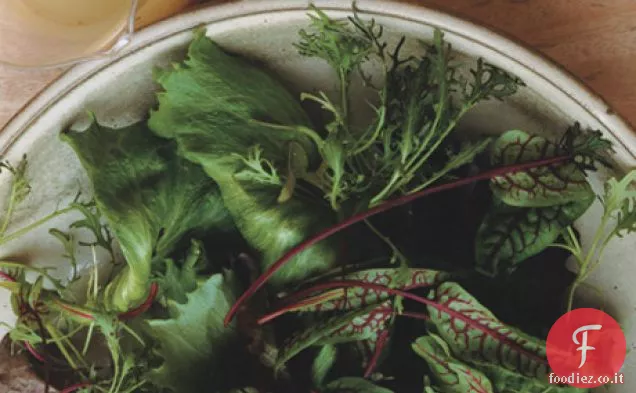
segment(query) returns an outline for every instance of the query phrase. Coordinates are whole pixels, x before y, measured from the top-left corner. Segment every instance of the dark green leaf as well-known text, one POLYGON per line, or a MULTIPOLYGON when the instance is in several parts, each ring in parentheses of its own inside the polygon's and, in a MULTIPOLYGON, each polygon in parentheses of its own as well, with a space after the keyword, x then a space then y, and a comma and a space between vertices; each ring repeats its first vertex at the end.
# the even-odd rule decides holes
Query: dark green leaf
POLYGON ((495 364, 489 363, 478 363, 474 365, 489 378, 497 393, 517 393, 521 392, 526 393, 586 393, 590 389, 584 389, 567 386, 562 386, 524 376, 518 373, 514 372, 495 364))
POLYGON ((65 132, 61 138, 72 146, 78 156, 92 183, 96 203, 118 240, 127 263, 126 268, 111 282, 106 290, 107 305, 119 311, 126 311, 145 299, 150 282, 151 259, 155 256, 164 258, 184 235, 210 228, 232 228, 232 222, 222 203, 216 186, 200 168, 176 156, 174 146, 171 142, 157 138, 140 123, 119 130, 103 127, 94 122, 85 132, 65 132))
POLYGON ((322 347, 315 358, 313 362, 312 369, 312 381, 315 387, 320 388, 324 383, 328 374, 336 360, 337 354, 337 349, 335 345, 327 344, 322 347))
POLYGON ((320 393, 393 393, 393 391, 379 386, 363 378, 349 377, 343 377, 328 384, 320 393))
POLYGON ((544 207, 524 208, 509 206, 496 200, 484 219, 477 233, 475 241, 477 269, 481 272, 490 276, 494 276, 503 271, 511 271, 520 263, 528 258, 537 254, 554 243, 565 228, 570 225, 586 211, 594 200, 594 195, 584 195, 579 199, 565 204, 544 207))
POLYGON ((154 385, 170 389, 176 393, 198 393, 202 391, 214 391, 226 387, 230 373, 237 370, 228 370, 229 359, 237 356, 237 333, 234 326, 224 327, 223 318, 235 300, 237 291, 231 275, 215 274, 204 282, 199 283, 197 289, 187 295, 187 301, 183 305, 170 301, 169 309, 170 319, 160 320, 156 319, 148 321, 149 331, 159 345, 157 353, 163 361, 160 367, 151 371, 148 377, 154 385))
MULTIPOLYGON (((523 207, 542 207, 565 203, 581 199, 588 199, 593 193, 584 173, 575 162, 567 162, 562 164, 548 165, 493 178, 491 182, 491 189, 496 196, 508 205, 523 207)), ((542 137, 531 135, 519 130, 512 130, 501 135, 494 144, 491 156, 491 165, 498 166, 517 164, 572 153, 565 151, 563 147, 549 141, 542 137)))

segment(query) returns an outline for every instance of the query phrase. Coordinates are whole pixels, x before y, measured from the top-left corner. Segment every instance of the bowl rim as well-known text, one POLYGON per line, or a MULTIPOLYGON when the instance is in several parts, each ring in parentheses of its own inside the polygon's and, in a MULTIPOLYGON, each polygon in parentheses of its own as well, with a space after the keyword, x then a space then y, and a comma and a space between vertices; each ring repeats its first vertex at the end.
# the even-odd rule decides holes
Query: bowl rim
MULTIPOLYGON (((629 122, 611 108, 605 100, 582 81, 562 66, 538 51, 521 44, 501 32, 449 13, 429 7, 388 0, 356 0, 356 7, 361 13, 427 24, 485 47, 510 61, 559 90, 612 134, 627 152, 636 160, 636 132, 629 122)), ((48 108, 83 82, 121 59, 154 43, 185 31, 191 30, 202 23, 217 23, 231 19, 289 11, 306 11, 312 0, 270 0, 266 1, 242 0, 223 4, 202 4, 184 13, 169 18, 138 31, 126 48, 113 56, 86 62, 69 68, 43 87, 41 91, 12 116, 0 132, 0 157, 4 154, 48 108)), ((324 11, 339 12, 351 11, 352 3, 348 0, 320 0, 317 5, 324 11)))

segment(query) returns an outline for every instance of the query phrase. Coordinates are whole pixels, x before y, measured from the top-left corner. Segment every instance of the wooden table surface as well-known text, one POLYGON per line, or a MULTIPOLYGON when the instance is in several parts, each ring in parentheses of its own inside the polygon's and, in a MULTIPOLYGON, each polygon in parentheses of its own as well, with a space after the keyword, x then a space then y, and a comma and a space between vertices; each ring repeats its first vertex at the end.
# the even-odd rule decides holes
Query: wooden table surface
MULTIPOLYGON (((581 79, 604 98, 619 114, 636 126, 636 2, 632 0, 401 0, 403 1, 448 11, 476 22, 489 26, 538 50, 555 60, 581 79)), ((0 65, 0 129, 4 126, 12 116, 49 83, 65 70, 60 68, 41 71, 9 69, 0 65)), ((149 0, 163 3, 159 8, 166 8, 171 0, 149 0)), ((140 20, 141 24, 152 22, 155 15, 140 20)))

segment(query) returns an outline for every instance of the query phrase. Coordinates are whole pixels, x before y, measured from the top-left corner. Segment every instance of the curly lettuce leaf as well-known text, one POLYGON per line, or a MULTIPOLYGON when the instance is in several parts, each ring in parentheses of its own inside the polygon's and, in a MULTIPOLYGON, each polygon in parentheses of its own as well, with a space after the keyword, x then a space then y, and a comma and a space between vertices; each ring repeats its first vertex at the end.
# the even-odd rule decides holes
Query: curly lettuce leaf
POLYGON ((151 263, 154 258, 166 257, 184 236, 212 228, 228 229, 233 227, 231 218, 223 206, 218 189, 213 181, 197 166, 177 156, 174 143, 156 137, 141 122, 118 130, 104 127, 94 122, 83 132, 67 131, 61 135, 62 140, 68 143, 75 151, 91 181, 97 207, 106 219, 121 247, 127 265, 107 287, 105 298, 107 306, 119 311, 125 311, 145 300, 151 277, 151 263))
POLYGON ((148 320, 149 332, 158 345, 157 353, 163 362, 159 367, 149 372, 148 378, 156 386, 168 389, 176 393, 198 393, 202 391, 222 391, 229 388, 234 381, 228 381, 228 375, 237 375, 229 368, 234 362, 228 360, 235 359, 238 334, 234 325, 223 327, 223 317, 235 300, 238 291, 231 274, 215 274, 203 282, 199 282, 196 289, 187 295, 187 300, 183 305, 173 301, 169 303, 169 319, 148 320))
MULTIPOLYGON (((159 107, 150 114, 149 126, 158 135, 175 140, 183 157, 202 166, 208 175, 218 183, 225 203, 242 235, 250 245, 262 253, 263 270, 269 266, 288 250, 312 234, 334 223, 333 214, 317 200, 297 195, 289 196, 282 192, 285 185, 280 175, 287 169, 291 148, 297 153, 302 149, 309 166, 316 164, 317 152, 313 142, 298 129, 309 126, 309 121, 301 106, 280 82, 258 67, 241 58, 226 53, 200 30, 190 46, 186 60, 172 69, 157 72, 157 81, 165 90, 158 95, 159 107)), ((271 284, 282 285, 300 280, 335 264, 336 249, 332 240, 323 242, 303 252, 274 276, 271 284)))

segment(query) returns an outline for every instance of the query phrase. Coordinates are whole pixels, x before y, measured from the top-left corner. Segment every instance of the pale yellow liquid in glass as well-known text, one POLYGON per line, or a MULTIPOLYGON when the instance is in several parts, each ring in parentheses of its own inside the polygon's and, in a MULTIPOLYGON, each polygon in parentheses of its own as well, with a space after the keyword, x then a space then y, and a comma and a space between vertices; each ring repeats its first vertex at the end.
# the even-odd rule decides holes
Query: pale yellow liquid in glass
POLYGON ((0 0, 0 60, 11 64, 27 66, 37 66, 62 63, 79 58, 91 56, 110 49, 127 33, 133 5, 133 0, 0 0))

